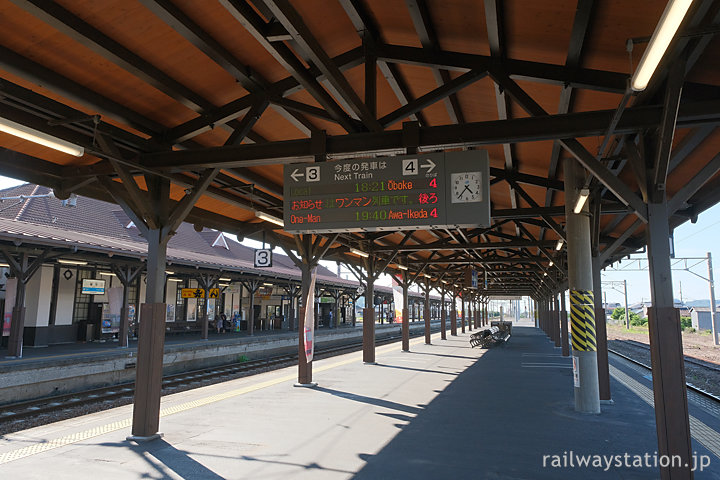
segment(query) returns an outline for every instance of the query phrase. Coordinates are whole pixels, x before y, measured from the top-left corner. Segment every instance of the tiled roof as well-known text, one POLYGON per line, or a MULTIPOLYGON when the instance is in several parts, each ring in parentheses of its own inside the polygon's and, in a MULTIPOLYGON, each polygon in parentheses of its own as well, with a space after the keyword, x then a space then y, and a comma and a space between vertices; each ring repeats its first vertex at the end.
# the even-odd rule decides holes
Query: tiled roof
MULTIPOLYGON (((63 207, 59 199, 47 197, 43 198, 29 198, 22 202, 10 199, 0 203, 0 239, 58 247, 77 247, 80 251, 123 254, 130 257, 141 258, 147 254, 147 244, 137 227, 126 228, 132 222, 118 205, 85 197, 77 197, 77 207, 63 207)), ((282 255, 273 255, 273 269, 254 269, 254 250, 239 243, 231 237, 226 236, 227 249, 222 246, 211 246, 221 232, 209 229, 197 232, 191 224, 183 223, 169 241, 167 256, 169 263, 182 265, 197 266, 234 272, 245 272, 272 278, 300 280, 300 272, 289 257, 282 255)), ((51 192, 50 188, 29 184, 25 184, 0 191, 0 198, 33 195, 45 195, 51 192)), ((357 288, 359 282, 341 278, 324 266, 317 266, 318 281, 357 288)), ((376 285, 375 290, 379 293, 392 293, 391 287, 376 285)), ((419 297, 416 293, 410 292, 411 297, 419 297)), ((440 299, 435 295, 430 296, 434 299, 440 299)))
MULTIPOLYGON (((106 253, 112 251, 134 257, 142 257, 147 254, 147 244, 137 228, 126 228, 132 222, 119 206, 109 203, 84 197, 78 197, 76 207, 63 207, 57 198, 29 198, 20 204, 15 199, 0 203, 0 238, 36 243, 41 245, 71 247, 76 246, 81 250, 106 253), (1 211, 3 203, 7 203, 9 208, 1 211)), ((301 274, 288 257, 278 255, 274 256, 272 270, 254 268, 254 250, 226 236, 227 249, 222 246, 211 246, 221 232, 208 229, 198 232, 189 224, 183 223, 168 243, 168 260, 174 263, 235 271, 240 271, 272 277, 299 279, 301 274)), ((24 195, 44 195, 51 191, 45 187, 25 184, 20 186, 0 191, 0 198, 24 195)), ((356 281, 342 279, 325 267, 318 267, 318 280, 350 286, 358 285, 356 281)))

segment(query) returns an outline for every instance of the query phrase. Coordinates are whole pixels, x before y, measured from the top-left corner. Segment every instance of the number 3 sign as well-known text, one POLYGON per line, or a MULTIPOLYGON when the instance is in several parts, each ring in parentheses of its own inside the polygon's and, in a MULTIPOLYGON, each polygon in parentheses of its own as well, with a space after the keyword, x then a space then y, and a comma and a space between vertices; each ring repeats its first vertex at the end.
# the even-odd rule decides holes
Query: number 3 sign
POLYGON ((254 264, 255 268, 265 268, 272 267, 272 249, 255 249, 254 264))

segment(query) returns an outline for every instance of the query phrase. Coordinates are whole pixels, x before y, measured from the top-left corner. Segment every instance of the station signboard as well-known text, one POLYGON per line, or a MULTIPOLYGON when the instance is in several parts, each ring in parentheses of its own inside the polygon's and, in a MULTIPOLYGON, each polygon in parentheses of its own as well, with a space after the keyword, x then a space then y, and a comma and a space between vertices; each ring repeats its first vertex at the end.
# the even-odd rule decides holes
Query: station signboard
POLYGON ((490 225, 489 172, 488 153, 484 150, 428 153, 402 156, 339 160, 317 163, 286 165, 284 169, 284 230, 290 233, 316 233, 410 229, 472 227, 485 227, 490 225))
POLYGON ((205 290, 200 288, 181 288, 181 298, 205 298, 205 290))
POLYGON ((105 279, 99 279, 83 278, 82 283, 81 294, 86 295, 105 295, 105 279))
MULTIPOLYGON (((205 298, 205 289, 199 288, 181 288, 181 298, 205 298)), ((212 288, 208 290, 208 298, 212 299, 219 298, 220 292, 220 288, 212 288)))

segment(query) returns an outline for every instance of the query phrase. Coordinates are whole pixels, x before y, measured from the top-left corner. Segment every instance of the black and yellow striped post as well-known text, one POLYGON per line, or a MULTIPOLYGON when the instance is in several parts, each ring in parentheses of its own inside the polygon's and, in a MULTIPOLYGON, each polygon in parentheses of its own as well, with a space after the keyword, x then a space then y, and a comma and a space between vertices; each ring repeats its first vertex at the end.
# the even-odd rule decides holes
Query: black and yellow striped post
POLYGON ((588 290, 570 290, 570 300, 571 334, 573 350, 578 351, 596 351, 597 347, 595 325, 594 302, 593 292, 588 290))
POLYGON ((575 408, 577 412, 596 414, 601 414, 598 377, 597 347, 594 306, 592 250, 591 246, 589 202, 584 202, 579 212, 575 212, 580 192, 585 182, 585 175, 580 165, 573 159, 565 159, 564 166, 566 229, 568 284, 570 292, 570 304, 571 331, 575 408))

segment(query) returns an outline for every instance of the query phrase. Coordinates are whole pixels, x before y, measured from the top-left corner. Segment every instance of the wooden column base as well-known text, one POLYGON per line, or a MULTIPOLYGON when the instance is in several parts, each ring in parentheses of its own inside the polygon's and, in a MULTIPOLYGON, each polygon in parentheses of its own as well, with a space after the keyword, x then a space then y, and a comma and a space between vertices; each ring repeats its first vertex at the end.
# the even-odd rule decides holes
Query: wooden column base
POLYGON ((158 435, 159 424, 160 402, 162 383, 162 372, 167 308, 165 303, 142 304, 139 328, 134 406, 133 411, 132 437, 149 438, 158 435))
POLYGON ((369 364, 375 364, 375 331, 374 308, 364 308, 363 313, 363 362, 369 364))

